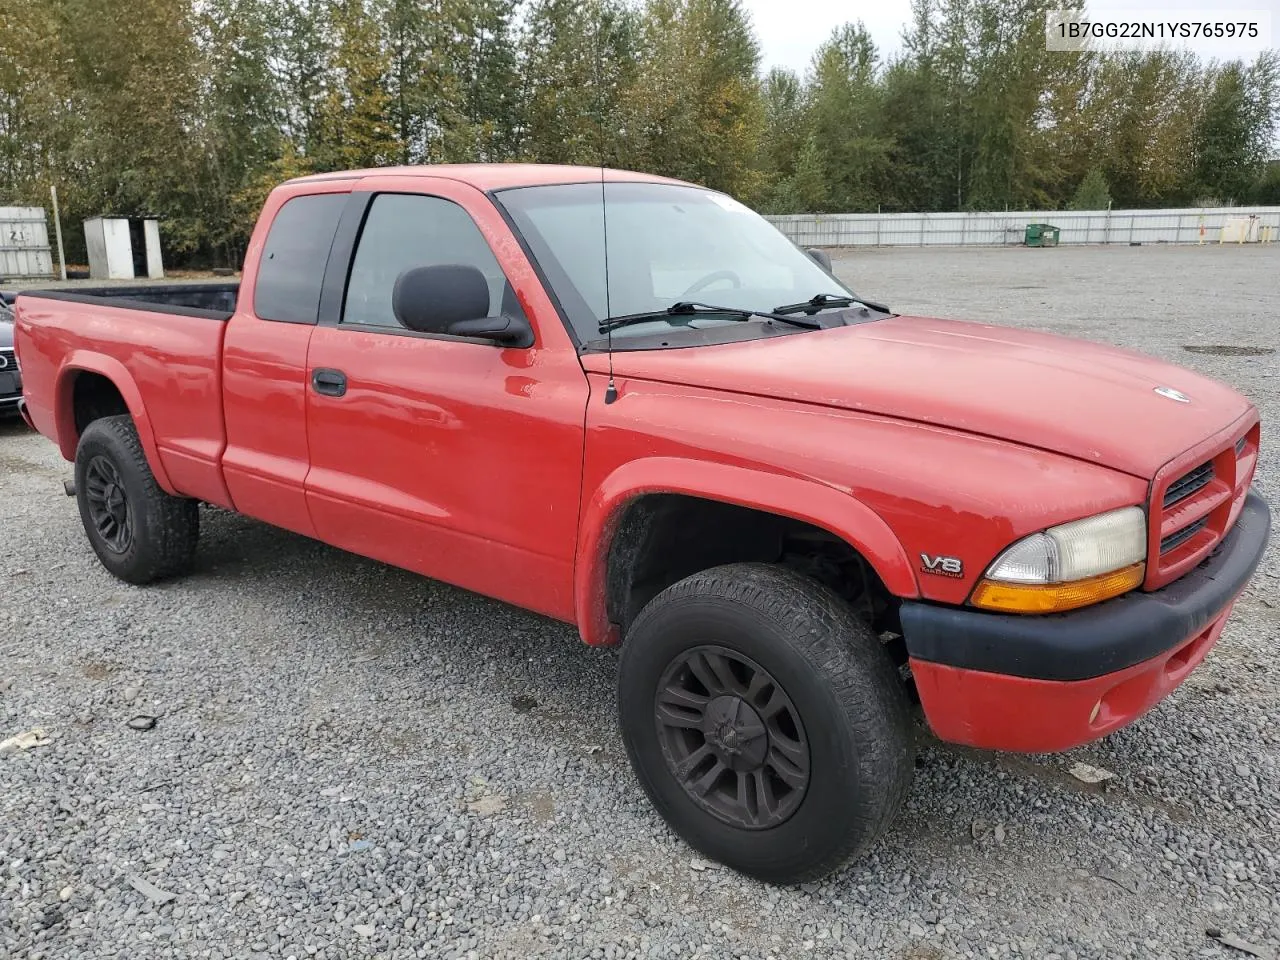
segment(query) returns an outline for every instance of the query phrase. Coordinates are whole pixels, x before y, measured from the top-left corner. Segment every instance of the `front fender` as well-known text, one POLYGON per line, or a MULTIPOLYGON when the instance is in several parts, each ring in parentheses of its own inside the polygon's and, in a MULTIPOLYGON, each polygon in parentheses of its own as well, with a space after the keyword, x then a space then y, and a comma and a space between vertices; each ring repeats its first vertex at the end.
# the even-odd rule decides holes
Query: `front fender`
POLYGON ((620 638, 606 616, 608 549, 627 504, 641 495, 657 493, 680 494, 725 502, 807 522, 839 537, 859 551, 894 595, 910 599, 920 595, 915 573, 899 540, 878 514, 846 492, 805 478, 764 472, 726 464, 669 457, 653 457, 627 462, 605 478, 583 506, 574 571, 575 614, 583 641, 595 646, 616 643, 620 638))
POLYGON ((55 382, 57 444, 64 458, 69 461, 74 461, 79 436, 76 428, 73 389, 76 376, 82 372, 96 373, 111 381, 123 398, 136 428, 143 451, 159 486, 172 496, 177 494, 170 481, 161 459, 145 404, 134 379, 122 362, 110 356, 89 350, 73 350, 64 359, 57 372, 55 382))

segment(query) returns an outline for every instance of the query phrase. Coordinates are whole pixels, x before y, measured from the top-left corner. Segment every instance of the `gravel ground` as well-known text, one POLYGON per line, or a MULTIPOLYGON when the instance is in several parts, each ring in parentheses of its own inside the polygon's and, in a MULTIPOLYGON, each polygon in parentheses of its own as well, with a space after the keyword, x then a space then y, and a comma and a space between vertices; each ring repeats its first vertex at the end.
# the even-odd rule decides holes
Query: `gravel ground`
MULTIPOLYGON (((0 739, 41 727, 48 742, 0 757, 0 956, 37 957, 863 957, 938 960, 955 957, 1114 958, 1244 957, 1205 935, 1209 927, 1273 951, 1280 950, 1280 552, 1273 547, 1211 658, 1177 693, 1134 726, 1065 757, 988 756, 938 745, 925 735, 909 805, 877 852, 824 882, 797 889, 771 888, 697 860, 647 806, 626 762, 612 707, 616 652, 583 648, 571 628, 221 512, 206 511, 198 573, 180 582, 139 590, 114 581, 93 560, 61 481, 70 472, 49 443, 11 425, 0 429, 0 597, 0 739), (1066 769, 1080 759, 1116 774, 1104 788, 1078 783, 1066 769), (158 715, 154 730, 132 730, 129 719, 158 715)), ((1280 249, 1142 248, 863 250, 837 253, 837 268, 861 290, 901 309, 1019 324, 1133 346, 1226 379, 1253 397, 1270 423, 1280 422, 1277 358, 1186 353, 1183 346, 1280 344, 1280 249)), ((1259 488, 1280 504, 1277 445, 1266 438, 1259 488)))

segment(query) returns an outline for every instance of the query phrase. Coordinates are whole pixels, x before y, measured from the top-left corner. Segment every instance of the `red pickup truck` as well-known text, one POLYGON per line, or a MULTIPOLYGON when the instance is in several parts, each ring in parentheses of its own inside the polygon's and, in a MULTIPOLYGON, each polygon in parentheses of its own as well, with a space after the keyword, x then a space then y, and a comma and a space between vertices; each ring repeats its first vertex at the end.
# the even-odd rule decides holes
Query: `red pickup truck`
POLYGON ((894 314, 839 282, 822 253, 802 251, 749 209, 715 191, 652 176, 574 167, 477 165, 351 171, 288 181, 269 196, 236 284, 25 293, 15 300, 25 418, 75 464, 75 491, 88 540, 108 571, 134 584, 182 573, 195 552, 202 501, 575 624, 587 644, 622 644, 617 694, 623 736, 638 778, 660 813, 698 850, 755 876, 783 883, 821 875, 868 847, 893 818, 913 777, 913 705, 941 740, 1004 751, 1063 751, 1134 721, 1179 684, 1209 652, 1269 541, 1270 509, 1250 487, 1259 451, 1259 413, 1247 399, 1221 383, 1137 353, 1020 330, 894 314))

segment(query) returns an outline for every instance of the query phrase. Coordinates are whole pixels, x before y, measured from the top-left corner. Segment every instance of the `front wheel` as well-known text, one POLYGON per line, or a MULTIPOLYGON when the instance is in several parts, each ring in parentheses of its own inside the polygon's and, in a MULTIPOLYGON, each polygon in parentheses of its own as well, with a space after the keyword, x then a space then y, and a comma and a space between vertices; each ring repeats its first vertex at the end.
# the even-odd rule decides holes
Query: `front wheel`
POLYGON ((823 876, 866 849, 882 834, 903 802, 914 768, 912 727, 905 689, 879 639, 826 587, 785 568, 755 563, 727 565, 698 573, 666 589, 645 607, 628 633, 621 658, 618 695, 621 724, 631 762, 650 800, 678 834, 703 854, 767 882, 795 883, 823 876))
POLYGON ((107 571, 131 584, 145 584, 186 571, 192 563, 198 538, 199 518, 197 501, 171 496, 159 487, 149 466, 131 417, 124 415, 101 418, 88 425, 79 439, 75 462, 75 486, 80 515, 91 546, 107 571))

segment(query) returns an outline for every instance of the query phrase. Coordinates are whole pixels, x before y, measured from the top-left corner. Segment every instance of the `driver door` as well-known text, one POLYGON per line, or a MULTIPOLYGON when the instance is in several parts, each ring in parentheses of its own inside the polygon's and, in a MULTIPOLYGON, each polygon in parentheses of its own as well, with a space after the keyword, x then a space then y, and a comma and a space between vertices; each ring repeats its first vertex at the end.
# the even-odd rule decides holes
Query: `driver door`
POLYGON ((365 198, 344 295, 324 304, 308 350, 307 434, 311 465, 305 482, 306 500, 319 538, 334 545, 569 621, 573 619, 572 579, 588 385, 564 328, 516 241, 487 196, 454 181, 391 177, 361 183, 365 198), (395 318, 391 299, 396 280, 405 270, 440 264, 463 264, 479 268, 490 284, 490 313, 523 311, 535 330, 533 347, 505 347, 471 338, 408 330, 395 318))

